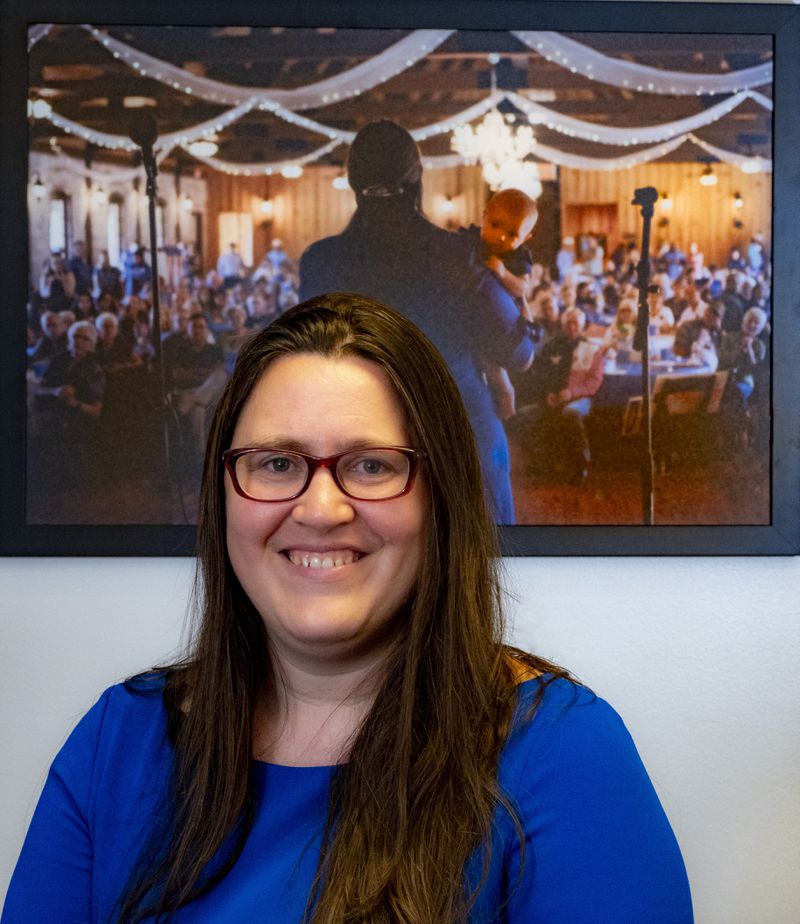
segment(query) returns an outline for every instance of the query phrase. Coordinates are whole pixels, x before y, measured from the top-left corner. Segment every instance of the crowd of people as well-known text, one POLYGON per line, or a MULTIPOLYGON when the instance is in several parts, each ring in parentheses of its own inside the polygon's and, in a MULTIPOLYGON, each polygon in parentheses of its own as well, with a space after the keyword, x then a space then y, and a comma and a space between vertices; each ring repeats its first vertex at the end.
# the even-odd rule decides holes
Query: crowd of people
MULTIPOLYGON (((129 471, 130 463, 158 438, 158 415, 153 413, 161 399, 153 338, 153 274, 143 247, 131 246, 120 269, 110 264, 108 252, 102 251, 94 267, 87 260, 85 245, 77 241, 69 254, 55 253, 47 260, 28 302, 28 410, 29 460, 34 476, 48 474, 54 457, 60 459, 58 485, 48 478, 48 484, 61 488, 112 472, 115 465, 129 471), (126 450, 138 449, 132 457, 126 450)), ((200 474, 207 420, 230 375, 238 353, 247 338, 297 302, 297 268, 276 239, 260 264, 249 272, 240 259, 236 273, 223 276, 215 267, 203 273, 194 248, 185 247, 179 278, 159 280, 159 319, 166 394, 174 423, 172 460, 177 476, 195 478, 200 474)))
MULTIPOLYGON (((586 424, 606 370, 634 365, 640 358, 632 347, 638 312, 637 268, 641 257, 635 242, 620 242, 607 254, 601 236, 565 237, 552 267, 534 262, 527 248, 537 222, 536 203, 515 189, 491 197, 480 224, 441 239, 410 202, 409 213, 421 254, 413 278, 371 269, 368 262, 330 253, 335 237, 310 248, 300 269, 276 238, 257 266, 247 268, 234 243, 221 253, 215 266, 204 272, 193 246, 182 247, 180 274, 159 284, 161 344, 165 386, 176 429, 172 459, 180 476, 198 479, 209 418, 247 339, 304 297, 326 289, 365 291, 397 305, 420 296, 420 310, 410 314, 444 352, 458 376, 464 357, 482 353, 462 375, 461 387, 471 412, 499 522, 514 522, 505 430, 534 430, 538 450, 569 443, 563 436, 574 432, 573 451, 564 468, 568 480, 580 483, 588 476, 591 454, 586 424), (432 286, 462 292, 444 270, 458 239, 460 249, 499 286, 490 292, 491 324, 471 318, 464 293, 458 296, 461 315, 443 292, 432 300, 432 286), (429 279, 422 269, 441 245, 447 245, 429 279), (526 336, 524 343, 514 332, 516 313, 526 336)), ((64 476, 85 476, 94 449, 101 449, 110 470, 127 445, 153 438, 153 408, 159 400, 153 339, 152 272, 142 247, 131 246, 119 270, 103 251, 93 268, 80 241, 69 255, 57 253, 47 260, 28 306, 29 427, 32 462, 45 472, 54 451, 65 457, 64 476)), ((728 371, 723 410, 732 438, 747 446, 769 429, 770 262, 758 233, 746 247, 733 246, 726 265, 707 264, 696 243, 684 250, 671 241, 650 256, 650 332, 669 345, 660 356, 710 372, 728 371)), ((392 247, 390 225, 377 214, 383 202, 364 195, 354 223, 336 247, 384 241, 384 263, 392 247)), ((475 276, 476 290, 487 284, 475 276)))
MULTIPOLYGON (((579 242, 565 237, 552 270, 534 263, 529 270, 525 295, 527 310, 539 330, 538 352, 530 371, 514 378, 516 419, 546 427, 536 438, 550 442, 563 417, 574 423, 576 451, 567 469, 568 479, 579 482, 587 477, 590 454, 585 428, 593 397, 602 387, 604 370, 633 370, 642 358, 633 348, 639 307, 638 270, 641 256, 636 243, 619 243, 607 257, 597 236, 587 234, 579 242)), ((686 253, 673 241, 650 254, 648 308, 652 358, 666 362, 661 372, 725 372, 727 377, 721 408, 725 437, 739 445, 752 445, 769 432, 769 354, 771 330, 770 263, 760 234, 756 234, 744 252, 738 244, 732 247, 726 265, 708 264, 696 244, 690 244, 686 253)))

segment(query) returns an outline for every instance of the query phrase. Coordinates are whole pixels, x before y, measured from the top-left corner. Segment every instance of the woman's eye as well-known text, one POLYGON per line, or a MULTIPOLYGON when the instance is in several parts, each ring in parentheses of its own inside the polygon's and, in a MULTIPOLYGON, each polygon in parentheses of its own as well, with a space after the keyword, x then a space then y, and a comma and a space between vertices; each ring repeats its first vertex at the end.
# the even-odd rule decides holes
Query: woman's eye
POLYGON ((380 474, 387 470, 386 464, 381 460, 374 458, 365 458, 358 461, 354 466, 355 469, 367 475, 373 475, 380 474))
POLYGON ((346 468, 347 473, 351 476, 366 479, 371 479, 390 476, 396 473, 396 469, 391 465, 390 461, 381 457, 372 455, 358 456, 347 461, 346 468))
POLYGON ((252 460, 252 470, 266 475, 274 476, 294 474, 297 470, 297 461, 287 456, 270 454, 272 455, 256 455, 252 460))

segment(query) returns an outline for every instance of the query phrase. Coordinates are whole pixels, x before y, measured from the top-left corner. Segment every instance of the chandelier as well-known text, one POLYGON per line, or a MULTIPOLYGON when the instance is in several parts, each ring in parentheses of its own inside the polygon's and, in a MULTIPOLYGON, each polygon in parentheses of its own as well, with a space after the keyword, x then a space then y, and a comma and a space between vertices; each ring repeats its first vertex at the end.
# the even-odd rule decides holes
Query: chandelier
MULTIPOLYGON (((513 128, 495 105, 474 128, 467 124, 455 127, 452 134, 451 148, 460 155, 468 165, 481 164, 484 179, 493 191, 512 187, 521 189, 533 198, 538 198, 542 191, 537 164, 525 159, 534 152, 537 144, 532 128, 528 125, 513 128)), ((494 65, 497 61, 497 56, 490 56, 492 96, 496 93, 496 78, 494 65)))

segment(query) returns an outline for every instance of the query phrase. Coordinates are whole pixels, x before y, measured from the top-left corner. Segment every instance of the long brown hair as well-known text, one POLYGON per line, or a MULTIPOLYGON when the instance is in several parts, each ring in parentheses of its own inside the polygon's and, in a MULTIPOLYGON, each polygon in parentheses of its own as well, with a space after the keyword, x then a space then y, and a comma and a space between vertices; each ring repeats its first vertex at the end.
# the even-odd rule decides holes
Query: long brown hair
MULTIPOLYGON (((237 419, 254 386, 275 357, 300 353, 361 357, 382 367, 396 390, 418 448, 426 454, 425 483, 430 494, 426 549, 404 630, 391 653, 376 700, 355 738, 347 761, 333 775, 323 848, 304 919, 312 924, 450 924, 464 920, 474 897, 465 886, 464 867, 476 848, 484 847, 484 875, 488 871, 490 819, 500 805, 514 815, 497 786, 497 767, 505 735, 516 701, 516 683, 503 633, 496 530, 484 500, 479 462, 470 424, 455 383, 437 351, 417 329, 395 311, 359 295, 336 293, 311 299, 294 308, 246 344, 214 416, 206 453, 198 526, 198 590, 199 629, 189 659, 168 671, 164 696, 175 753, 169 822, 157 835, 121 905, 120 922, 137 922, 152 914, 166 916, 213 887, 234 865, 246 840, 256 810, 252 764, 254 709, 272 694, 275 684, 263 622, 232 571, 226 550, 223 451, 229 447, 237 419), (208 874, 207 865, 224 844, 227 852, 208 874)), ((567 675, 548 662, 515 650, 514 655, 531 674, 567 675)))

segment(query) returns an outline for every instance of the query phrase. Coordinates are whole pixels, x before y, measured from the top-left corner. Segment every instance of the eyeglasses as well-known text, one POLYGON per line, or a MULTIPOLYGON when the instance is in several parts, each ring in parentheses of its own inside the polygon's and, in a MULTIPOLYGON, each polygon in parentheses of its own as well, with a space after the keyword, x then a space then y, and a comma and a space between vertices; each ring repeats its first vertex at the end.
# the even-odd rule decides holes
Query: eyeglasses
POLYGON ((371 501, 389 500, 408 493, 412 488, 419 463, 426 456, 418 450, 402 447, 370 447, 346 452, 323 458, 303 453, 272 448, 237 448, 224 451, 222 458, 236 492, 242 497, 261 502, 279 502, 297 498, 307 489, 317 468, 326 468, 341 492, 353 499, 371 501))

